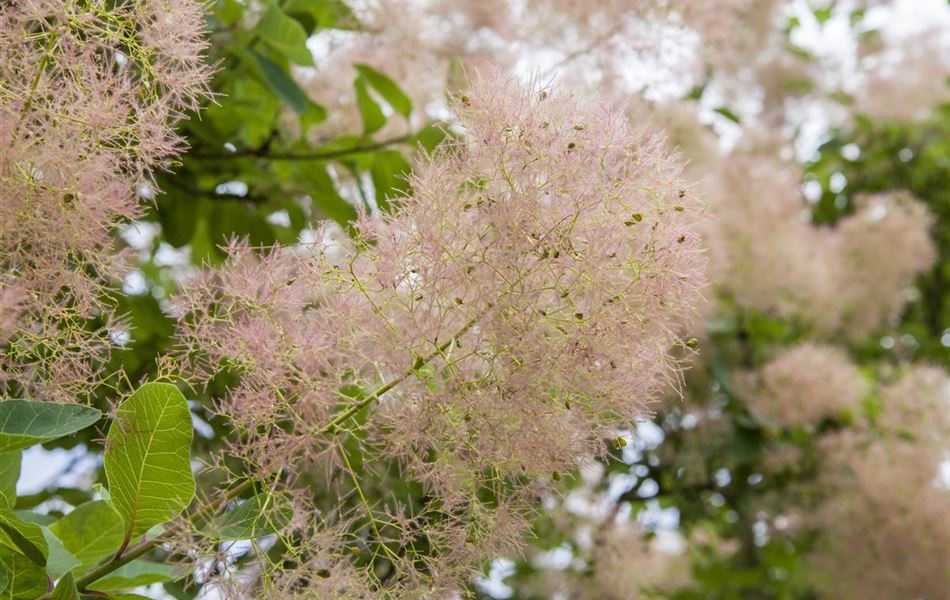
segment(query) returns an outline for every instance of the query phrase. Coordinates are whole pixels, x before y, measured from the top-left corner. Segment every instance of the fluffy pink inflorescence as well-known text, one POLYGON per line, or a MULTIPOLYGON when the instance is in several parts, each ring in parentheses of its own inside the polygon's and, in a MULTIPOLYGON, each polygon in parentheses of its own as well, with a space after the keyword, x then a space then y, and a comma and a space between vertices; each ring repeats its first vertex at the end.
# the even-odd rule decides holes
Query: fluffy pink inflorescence
POLYGON ((498 75, 479 81, 454 103, 463 137, 415 168, 412 197, 401 199, 393 217, 361 219, 353 242, 327 228, 319 253, 288 250, 259 257, 238 248, 230 265, 195 282, 184 292, 181 339, 208 372, 226 364, 241 377, 220 407, 245 433, 238 453, 266 472, 305 457, 333 460, 334 434, 356 427, 365 452, 392 459, 434 497, 427 510, 438 510, 443 519, 425 524, 404 514, 404 527, 424 527, 436 558, 430 585, 449 589, 460 571, 515 543, 537 483, 599 452, 617 426, 645 413, 650 399, 666 386, 679 384, 680 365, 668 352, 681 343, 677 331, 700 299, 705 259, 694 224, 702 207, 679 179, 679 166, 660 140, 632 127, 621 114, 578 97, 522 85, 498 75), (342 411, 380 385, 385 393, 368 396, 368 416, 341 420, 342 411), (478 492, 488 488, 498 495, 497 506, 479 502, 478 492))
POLYGON ((838 322, 826 323, 814 319, 825 331, 854 331, 849 337, 859 340, 882 326, 893 326, 899 318, 917 276, 931 268, 936 257, 933 241, 929 235, 934 219, 925 206, 905 191, 857 197, 855 214, 842 220, 831 235, 822 257, 834 256, 836 273, 806 300, 828 307, 838 322))
POLYGON ((151 0, 143 2, 116 2, 114 6, 46 0, 23 0, 0 10, 0 145, 3 155, 0 171, 0 286, 4 303, 3 342, 9 341, 2 358, 2 384, 20 393, 73 402, 98 379, 93 365, 111 348, 107 327, 94 334, 87 325, 90 319, 110 320, 111 308, 102 298, 103 287, 117 274, 121 258, 114 247, 113 230, 141 212, 137 196, 150 200, 156 193, 149 174, 178 152, 182 141, 173 133, 173 123, 205 96, 210 70, 202 61, 204 3, 198 0, 151 0), (8 301, 15 299, 16 320, 8 322, 8 301))
POLYGON ((936 257, 929 234, 933 219, 925 207, 905 192, 858 197, 856 211, 831 228, 811 225, 809 213, 798 192, 800 176, 791 166, 766 157, 740 154, 723 161, 705 185, 710 198, 710 210, 714 218, 707 222, 706 235, 710 249, 710 276, 717 284, 720 296, 742 307, 798 322, 822 337, 843 335, 852 340, 863 340, 881 328, 893 325, 907 301, 907 293, 917 275, 929 269, 936 257))
POLYGON ((806 521, 821 533, 810 559, 818 568, 817 586, 831 597, 849 600, 890 600, 894 598, 942 598, 950 588, 950 521, 947 510, 950 505, 950 491, 938 481, 939 459, 923 445, 892 439, 863 440, 853 435, 841 434, 828 441, 824 448, 824 474, 820 482, 820 492, 829 495, 818 510, 808 515, 806 521))
POLYGON ((877 424, 886 431, 899 437, 910 438, 920 445, 934 449, 937 457, 950 450, 950 376, 941 368, 930 365, 919 365, 907 368, 897 379, 881 388, 882 409, 877 424))
POLYGON ((758 375, 757 382, 743 387, 749 387, 743 396, 753 410, 770 425, 784 427, 818 424, 823 418, 840 416, 857 411, 866 386, 857 368, 844 351, 835 347, 805 342, 783 352, 764 366, 758 375))

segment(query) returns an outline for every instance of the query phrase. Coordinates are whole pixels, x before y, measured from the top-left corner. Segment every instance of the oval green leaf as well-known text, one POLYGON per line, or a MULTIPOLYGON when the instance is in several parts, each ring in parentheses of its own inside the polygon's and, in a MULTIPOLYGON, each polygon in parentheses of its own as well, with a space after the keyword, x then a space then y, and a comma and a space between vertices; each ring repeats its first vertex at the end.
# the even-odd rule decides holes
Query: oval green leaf
POLYGON ((84 503, 48 527, 52 533, 57 536, 64 546, 79 561, 73 571, 78 574, 82 574, 103 559, 116 552, 122 543, 126 529, 123 520, 109 502, 104 500, 97 500, 84 503))
POLYGON ((139 388, 134 394, 120 404, 108 434, 104 462, 112 505, 125 522, 125 537, 127 541, 176 516, 191 502, 195 492, 195 484, 190 463, 190 448, 193 437, 193 429, 190 412, 185 398, 175 385, 164 383, 148 383, 139 388))
POLYGON ((101 412, 93 408, 76 404, 64 404, 27 400, 16 399, 0 401, 0 452, 7 452, 25 448, 70 434, 90 426, 100 419, 101 412))
POLYGON ((310 66, 314 65, 312 52, 306 47, 307 34, 301 23, 289 16, 277 6, 271 6, 258 23, 256 29, 265 42, 293 62, 300 65, 310 66))

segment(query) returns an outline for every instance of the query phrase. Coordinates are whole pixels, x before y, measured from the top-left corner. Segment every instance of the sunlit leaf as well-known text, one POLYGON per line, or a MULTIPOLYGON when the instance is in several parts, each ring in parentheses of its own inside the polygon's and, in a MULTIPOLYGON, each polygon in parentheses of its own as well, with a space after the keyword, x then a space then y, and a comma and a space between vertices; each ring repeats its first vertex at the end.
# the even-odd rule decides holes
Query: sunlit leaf
POLYGON ((132 538, 145 532, 155 525, 166 522, 181 512, 191 501, 196 490, 190 463, 190 446, 194 435, 190 412, 185 398, 175 385, 155 382, 143 385, 131 396, 120 404, 108 434, 104 462, 112 505, 124 520, 127 538, 132 538))

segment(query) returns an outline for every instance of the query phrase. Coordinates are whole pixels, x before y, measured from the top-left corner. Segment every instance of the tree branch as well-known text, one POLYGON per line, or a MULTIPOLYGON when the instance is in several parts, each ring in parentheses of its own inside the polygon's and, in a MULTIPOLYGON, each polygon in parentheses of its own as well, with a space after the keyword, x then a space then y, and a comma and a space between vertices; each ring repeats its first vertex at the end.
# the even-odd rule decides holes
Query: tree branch
POLYGON ((390 146, 405 143, 411 140, 413 136, 409 134, 378 142, 346 148, 308 153, 294 152, 270 152, 265 149, 257 149, 239 150, 234 152, 212 153, 190 153, 188 157, 203 160, 224 160, 239 157, 256 157, 271 160, 287 160, 291 161, 322 160, 334 159, 361 153, 383 149, 390 146))

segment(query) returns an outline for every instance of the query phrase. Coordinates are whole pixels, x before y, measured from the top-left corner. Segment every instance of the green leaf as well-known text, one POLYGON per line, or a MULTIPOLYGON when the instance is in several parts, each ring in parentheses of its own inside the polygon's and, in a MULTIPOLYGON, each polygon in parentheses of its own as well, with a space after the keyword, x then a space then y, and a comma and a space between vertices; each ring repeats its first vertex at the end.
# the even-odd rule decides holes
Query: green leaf
POLYGON ((122 519, 109 502, 104 500, 97 500, 84 503, 48 527, 62 542, 66 549, 78 560, 76 574, 82 574, 104 558, 116 552, 123 542, 125 527, 122 519))
POLYGON ((355 67, 359 73, 366 81, 371 86, 386 100, 395 111, 408 118, 412 111, 412 103, 410 99, 399 87, 394 81, 384 74, 365 64, 356 64, 355 67))
POLYGON ((740 118, 729 108, 724 106, 721 106, 714 109, 714 112, 718 113, 736 124, 740 124, 741 122, 740 118))
POLYGON ((12 508, 16 502, 16 484, 19 478, 21 463, 21 450, 12 451, 0 453, 0 507, 12 508))
POLYGON ((89 585, 90 589, 101 591, 117 591, 139 586, 167 581, 177 578, 175 567, 142 560, 136 560, 126 564, 89 585))
POLYGON ((447 136, 446 125, 442 123, 430 123, 419 130, 412 138, 425 152, 430 153, 440 144, 444 141, 447 136))
POLYGON ((66 404, 16 399, 0 401, 0 453, 25 448, 70 434, 90 426, 100 419, 101 413, 96 409, 76 404, 66 404))
POLYGON ((283 5, 286 13, 292 16, 300 22, 309 35, 317 28, 356 29, 362 25, 347 4, 341 0, 291 0, 283 5))
POLYGON ((40 526, 21 519, 12 511, 3 507, 0 511, 0 544, 16 549, 33 562, 40 566, 46 566, 49 551, 47 543, 40 526))
POLYGON ((409 189, 408 177, 411 171, 411 166, 400 152, 393 150, 381 150, 375 154, 373 164, 371 168, 371 175, 375 190, 376 202, 379 209, 384 212, 390 212, 390 199, 397 199, 404 196, 409 189))
POLYGON ((312 126, 326 121, 327 117, 327 112, 324 107, 308 99, 308 105, 304 113, 300 115, 301 137, 305 137, 305 134, 309 131, 312 126))
POLYGON ((236 506, 234 509, 224 514, 220 521, 214 528, 215 537, 226 539, 250 539, 279 531, 288 525, 293 516, 293 509, 281 495, 262 492, 236 506))
POLYGON ((51 600, 79 600, 79 594, 72 573, 68 573, 60 579, 50 596, 51 600))
POLYGON ((67 550, 61 540, 50 531, 48 527, 41 527, 42 532, 48 546, 49 552, 46 566, 48 574, 55 579, 60 577, 79 566, 80 561, 67 550))
POLYGON ((0 592, 0 600, 35 600, 46 594, 49 589, 50 583, 49 578, 44 568, 36 564, 22 554, 0 544, 0 571, 6 572, 7 584, 0 592))
POLYGON ((829 6, 830 7, 817 7, 813 9, 813 13, 815 17, 819 24, 823 24, 827 22, 832 17, 833 13, 833 9, 829 6))
POLYGON ((36 524, 42 526, 47 526, 56 521, 56 518, 52 516, 27 510, 17 509, 13 511, 16 516, 25 522, 36 524))
POLYGON ((306 94, 286 71, 283 67, 266 56, 253 49, 247 50, 253 57, 260 71, 262 77, 278 97, 298 114, 303 115, 312 103, 306 94))
POLYGON ((244 13, 244 7, 236 0, 221 0, 218 4, 217 8, 215 12, 218 18, 226 25, 230 26, 238 23, 244 13))
POLYGON ((310 66, 314 65, 312 53, 306 46, 307 34, 300 22, 292 18, 277 6, 271 6, 257 24, 256 29, 266 43, 295 63, 301 65, 310 66))
POLYGON ((181 512, 191 501, 195 492, 195 484, 190 463, 190 446, 194 435, 190 412, 185 398, 175 385, 153 382, 144 385, 119 405, 115 420, 108 431, 104 463, 112 504, 126 524, 126 539, 130 539, 147 531, 155 525, 166 522, 181 512))
POLYGON ((7 585, 9 582, 9 578, 5 569, 0 566, 0 592, 6 589, 7 585))
POLYGON ((364 125, 364 134, 368 135, 382 128, 386 122, 386 118, 380 107, 372 98, 369 94, 366 85, 366 80, 361 76, 356 78, 354 82, 357 98, 357 103, 364 125))

